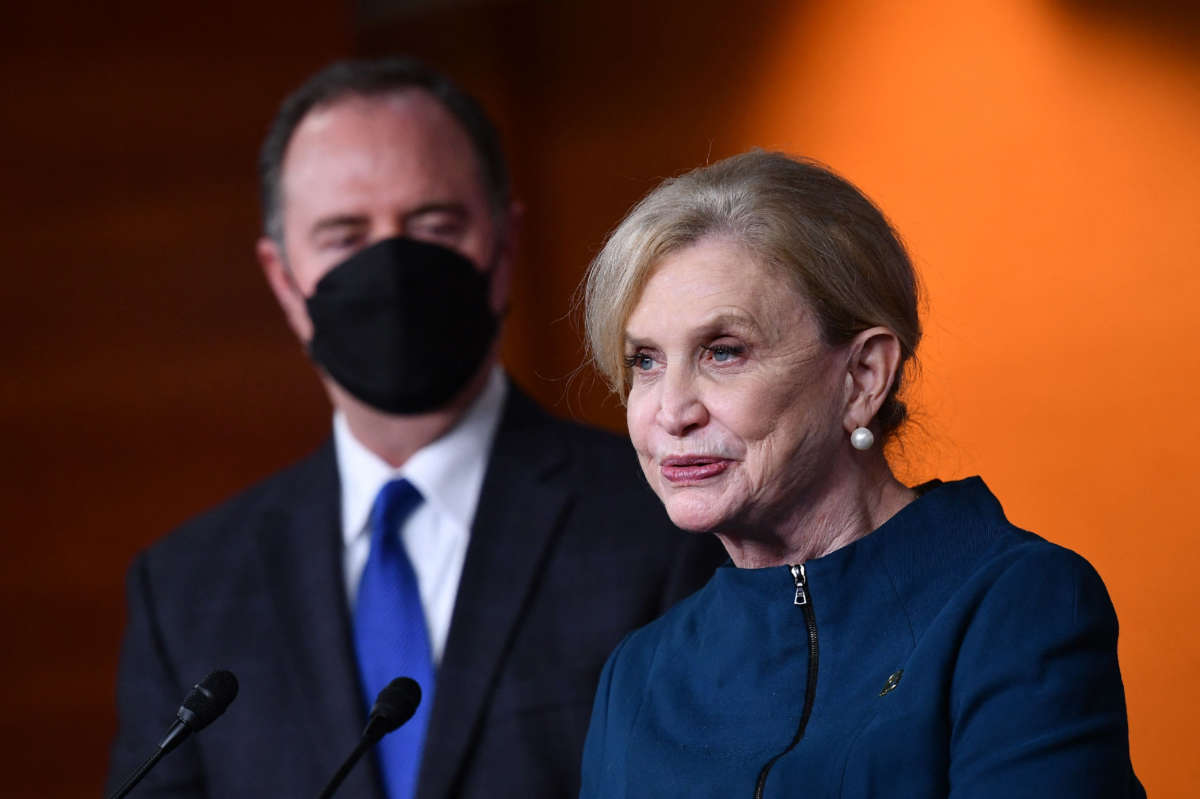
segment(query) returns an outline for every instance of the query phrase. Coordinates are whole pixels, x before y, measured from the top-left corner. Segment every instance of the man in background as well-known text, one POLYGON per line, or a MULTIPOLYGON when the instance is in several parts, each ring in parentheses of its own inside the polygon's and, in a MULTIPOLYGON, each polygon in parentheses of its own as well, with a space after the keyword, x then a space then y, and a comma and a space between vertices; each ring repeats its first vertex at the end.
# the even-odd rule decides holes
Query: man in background
POLYGON ((497 334, 508 300, 519 216, 495 130, 476 102, 442 75, 414 61, 337 62, 311 78, 284 102, 264 142, 260 166, 265 231, 257 257, 291 328, 312 358, 334 408, 332 438, 315 454, 184 526, 137 558, 129 574, 129 617, 118 679, 119 732, 113 749, 110 790, 148 755, 189 687, 214 668, 230 668, 241 683, 239 698, 213 728, 166 757, 136 790, 140 796, 214 797, 315 796, 358 739, 374 696, 393 676, 413 676, 424 694, 415 716, 350 776, 342 795, 364 797, 565 797, 578 795, 579 763, 598 671, 620 638, 702 584, 720 557, 707 540, 689 539, 670 525, 622 438, 554 419, 512 385, 497 364, 497 334))

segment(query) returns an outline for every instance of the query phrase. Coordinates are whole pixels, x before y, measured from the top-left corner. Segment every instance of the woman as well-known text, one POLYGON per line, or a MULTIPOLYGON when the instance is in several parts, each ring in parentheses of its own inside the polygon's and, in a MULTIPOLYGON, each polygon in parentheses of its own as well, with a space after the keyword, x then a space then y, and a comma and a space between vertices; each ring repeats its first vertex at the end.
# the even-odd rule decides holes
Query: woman
POLYGON ((666 181, 629 212, 590 267, 585 294, 588 338, 597 365, 626 403, 629 432, 647 478, 679 527, 717 535, 732 559, 705 587, 659 620, 627 637, 609 659, 599 685, 585 753, 582 797, 589 799, 629 797, 1112 797, 1145 796, 1130 767, 1115 615, 1100 578, 1081 557, 1012 526, 980 478, 908 488, 893 476, 881 446, 905 419, 900 380, 920 338, 915 277, 908 256, 880 212, 850 184, 815 164, 756 150, 666 181))

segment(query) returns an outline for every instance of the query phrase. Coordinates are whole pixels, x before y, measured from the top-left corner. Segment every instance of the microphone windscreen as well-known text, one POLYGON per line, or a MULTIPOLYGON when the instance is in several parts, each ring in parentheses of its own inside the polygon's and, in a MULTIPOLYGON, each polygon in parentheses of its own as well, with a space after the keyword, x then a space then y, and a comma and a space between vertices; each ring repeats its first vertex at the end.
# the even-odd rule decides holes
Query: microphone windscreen
POLYGON ((406 722, 413 716, 421 700, 421 689, 417 682, 407 677, 397 677, 381 690, 370 713, 371 721, 377 722, 376 727, 381 735, 390 732, 406 722))
POLYGON ((178 717, 193 731, 201 730, 221 715, 238 695, 238 683, 236 677, 228 670, 215 670, 195 686, 185 699, 179 711, 178 717))

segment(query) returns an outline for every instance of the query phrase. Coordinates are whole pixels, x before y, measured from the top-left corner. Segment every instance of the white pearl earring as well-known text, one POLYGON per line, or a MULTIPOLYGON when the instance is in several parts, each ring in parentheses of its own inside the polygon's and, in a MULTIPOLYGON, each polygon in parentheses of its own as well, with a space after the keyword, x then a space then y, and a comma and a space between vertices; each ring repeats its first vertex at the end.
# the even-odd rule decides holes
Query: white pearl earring
POLYGON ((850 437, 850 441, 853 447, 858 450, 863 451, 870 449, 874 443, 874 435, 867 427, 859 426, 853 430, 850 437))

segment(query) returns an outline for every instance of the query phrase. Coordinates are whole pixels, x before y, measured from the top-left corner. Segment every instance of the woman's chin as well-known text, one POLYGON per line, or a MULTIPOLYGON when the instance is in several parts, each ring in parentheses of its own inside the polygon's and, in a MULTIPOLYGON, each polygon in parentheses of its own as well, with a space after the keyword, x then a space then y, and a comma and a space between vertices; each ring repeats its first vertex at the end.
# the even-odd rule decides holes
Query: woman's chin
POLYGON ((709 533, 719 528, 722 520, 726 518, 726 514, 720 509, 714 508, 698 503, 686 501, 677 498, 666 502, 666 510, 673 524, 685 531, 695 533, 709 533))

